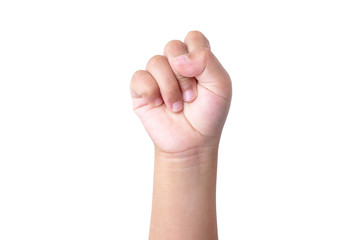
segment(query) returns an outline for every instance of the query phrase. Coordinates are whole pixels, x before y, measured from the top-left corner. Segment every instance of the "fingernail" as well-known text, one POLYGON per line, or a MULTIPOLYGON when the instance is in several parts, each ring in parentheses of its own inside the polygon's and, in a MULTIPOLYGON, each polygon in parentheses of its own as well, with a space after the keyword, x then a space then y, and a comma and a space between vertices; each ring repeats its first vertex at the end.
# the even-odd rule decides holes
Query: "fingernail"
POLYGON ((162 98, 157 98, 154 102, 154 106, 160 106, 163 102, 162 98))
POLYGON ((188 102, 193 100, 195 97, 194 91, 191 89, 187 90, 183 93, 183 100, 188 102))
POLYGON ((177 112, 181 110, 183 106, 182 102, 180 101, 176 102, 172 105, 172 111, 177 112))
POLYGON ((182 55, 174 58, 175 62, 177 65, 182 66, 186 65, 188 62, 188 56, 186 55, 182 55))

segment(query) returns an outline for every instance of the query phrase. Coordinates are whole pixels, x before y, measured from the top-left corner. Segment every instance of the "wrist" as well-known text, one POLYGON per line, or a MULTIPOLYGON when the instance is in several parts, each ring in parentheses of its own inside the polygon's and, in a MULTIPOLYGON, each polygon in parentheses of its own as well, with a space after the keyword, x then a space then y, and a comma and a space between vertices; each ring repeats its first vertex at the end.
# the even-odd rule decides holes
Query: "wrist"
POLYGON ((155 165, 165 165, 170 168, 185 168, 201 166, 208 165, 212 165, 217 164, 218 149, 218 143, 215 144, 198 147, 191 148, 180 152, 166 152, 162 150, 155 146, 155 165))

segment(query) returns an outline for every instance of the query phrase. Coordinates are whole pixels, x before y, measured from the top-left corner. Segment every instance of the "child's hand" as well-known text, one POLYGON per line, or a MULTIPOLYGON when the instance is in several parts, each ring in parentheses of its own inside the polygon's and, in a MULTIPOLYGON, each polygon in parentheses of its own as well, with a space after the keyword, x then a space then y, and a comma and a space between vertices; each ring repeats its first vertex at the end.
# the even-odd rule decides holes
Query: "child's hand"
POLYGON ((200 32, 192 31, 186 37, 184 43, 180 41, 171 41, 165 46, 164 55, 158 55, 151 58, 147 64, 146 71, 137 71, 133 76, 131 83, 131 91, 134 109, 154 143, 157 151, 173 154, 181 154, 198 149, 210 147, 217 147, 230 104, 232 91, 230 78, 228 74, 210 50, 209 42, 200 32))

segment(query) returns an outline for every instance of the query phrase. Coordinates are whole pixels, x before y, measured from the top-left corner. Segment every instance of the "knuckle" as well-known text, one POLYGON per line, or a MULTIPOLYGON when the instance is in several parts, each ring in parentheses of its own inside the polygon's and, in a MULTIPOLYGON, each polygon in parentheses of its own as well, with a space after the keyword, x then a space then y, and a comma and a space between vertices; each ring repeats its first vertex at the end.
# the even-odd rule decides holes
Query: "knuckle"
POLYGON ((170 41, 165 45, 164 49, 164 53, 166 53, 177 50, 183 50, 185 45, 184 44, 184 43, 179 40, 173 40, 171 41, 170 41))
POLYGON ((139 83, 140 82, 146 77, 146 72, 142 70, 139 70, 135 72, 132 77, 130 83, 130 87, 131 89, 135 89, 139 83))
POLYGON ((167 62, 166 57, 165 57, 161 55, 156 55, 152 57, 148 62, 146 66, 146 69, 150 69, 151 68, 156 67, 162 64, 163 64, 166 60, 167 62))
POLYGON ((187 37, 195 38, 204 37, 204 36, 201 32, 197 30, 192 30, 194 31, 189 31, 187 35, 187 37))
POLYGON ((139 70, 135 72, 132 77, 132 82, 133 82, 137 81, 145 76, 146 72, 143 70, 139 70))
POLYGON ((186 37, 187 39, 198 40, 205 40, 209 45, 209 43, 208 39, 204 36, 204 34, 199 31, 195 30, 193 31, 188 32, 187 36, 186 37))
POLYGON ((145 71, 138 71, 136 72, 135 72, 131 82, 131 84, 130 88, 134 96, 146 98, 152 98, 159 93, 159 88, 157 84, 151 78, 149 74, 145 71))

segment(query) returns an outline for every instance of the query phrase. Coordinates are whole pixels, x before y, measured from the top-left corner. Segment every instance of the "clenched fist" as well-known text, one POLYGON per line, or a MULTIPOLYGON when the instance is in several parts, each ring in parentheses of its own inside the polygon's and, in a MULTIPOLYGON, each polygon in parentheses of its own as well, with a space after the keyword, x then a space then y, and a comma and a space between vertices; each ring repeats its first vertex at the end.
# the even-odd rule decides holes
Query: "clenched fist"
POLYGON ((138 70, 133 76, 131 83, 131 92, 134 110, 142 122, 146 130, 154 142, 157 151, 170 154, 179 154, 198 149, 210 147, 217 147, 230 105, 232 92, 231 81, 229 75, 211 51, 209 43, 205 36, 196 30, 187 34, 184 42, 176 40, 171 41, 165 46, 163 55, 156 55, 149 60, 146 66, 146 70, 138 70))

